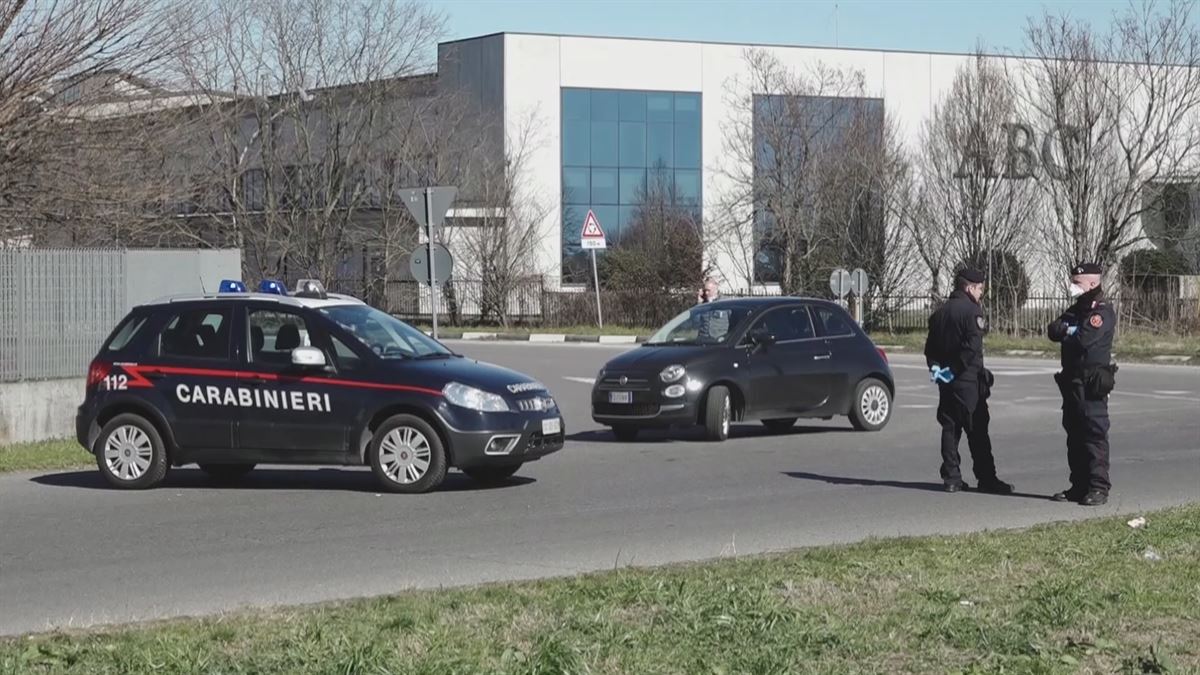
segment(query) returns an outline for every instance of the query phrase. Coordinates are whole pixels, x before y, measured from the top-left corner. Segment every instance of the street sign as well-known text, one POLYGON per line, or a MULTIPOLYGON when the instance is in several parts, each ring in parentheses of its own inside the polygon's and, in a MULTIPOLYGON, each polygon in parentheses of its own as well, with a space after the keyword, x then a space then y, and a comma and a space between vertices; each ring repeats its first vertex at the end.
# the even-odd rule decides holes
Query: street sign
POLYGON ((434 259, 432 283, 440 286, 445 283, 451 276, 453 265, 453 259, 447 248, 439 243, 430 247, 420 246, 410 254, 409 263, 409 269, 414 278, 422 284, 430 285, 429 248, 432 248, 434 259))
POLYGON ((831 290, 838 299, 844 298, 851 289, 851 275, 846 269, 838 268, 833 271, 830 280, 830 286, 831 290))
POLYGON ((432 224, 433 228, 439 227, 456 196, 457 188, 453 186, 440 186, 427 188, 409 188, 397 190, 397 194, 407 207, 416 222, 423 228, 427 228, 432 224), (429 196, 429 209, 426 208, 425 197, 427 191, 429 196))
POLYGON ((606 238, 598 220, 592 210, 589 210, 585 218, 581 236, 581 247, 585 250, 589 250, 606 249, 606 238))
POLYGON ((856 268, 850 275, 850 280, 849 287, 851 292, 857 296, 861 297, 867 294, 869 290, 869 281, 867 273, 862 268, 856 268))

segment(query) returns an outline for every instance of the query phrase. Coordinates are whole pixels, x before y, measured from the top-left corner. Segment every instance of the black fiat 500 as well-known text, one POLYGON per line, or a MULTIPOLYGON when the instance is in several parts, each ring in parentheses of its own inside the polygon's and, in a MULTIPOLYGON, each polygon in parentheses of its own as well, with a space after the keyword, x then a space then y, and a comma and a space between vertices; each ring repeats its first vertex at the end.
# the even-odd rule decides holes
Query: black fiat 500
POLYGON ((264 283, 265 293, 246 293, 239 282, 231 282, 232 292, 164 299, 134 308, 106 340, 89 368, 85 400, 77 414, 77 441, 95 456, 101 474, 114 487, 132 489, 157 486, 171 467, 195 462, 213 477, 229 480, 250 471, 259 463, 288 464, 369 465, 385 490, 420 493, 437 487, 452 466, 484 482, 505 480, 524 464, 563 448, 564 431, 560 409, 544 385, 521 373, 462 357, 416 329, 356 299, 328 293, 311 280, 293 295, 283 294, 280 285, 264 283))
POLYGON ((858 430, 877 431, 889 423, 896 389, 885 353, 876 347, 842 306, 826 301, 802 298, 732 299, 698 305, 673 318, 646 343, 609 361, 598 375, 592 392, 592 419, 611 428, 620 440, 634 440, 641 429, 702 425, 709 440, 727 439, 732 422, 758 420, 775 433, 788 430, 799 418, 829 418, 845 415, 858 430))

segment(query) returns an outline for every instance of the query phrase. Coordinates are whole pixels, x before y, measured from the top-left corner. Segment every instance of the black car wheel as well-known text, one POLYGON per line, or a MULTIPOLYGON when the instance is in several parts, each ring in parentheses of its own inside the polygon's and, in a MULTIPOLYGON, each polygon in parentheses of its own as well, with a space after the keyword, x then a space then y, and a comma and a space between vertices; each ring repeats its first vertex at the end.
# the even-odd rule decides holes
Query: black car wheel
POLYGON ((637 427, 621 425, 612 427, 612 431, 617 440, 624 442, 632 442, 636 441, 640 430, 637 427))
POLYGON ((506 483, 523 465, 519 463, 511 465, 478 467, 467 469, 462 469, 464 473, 477 482, 487 485, 496 485, 506 483))
POLYGON ((216 480, 221 481, 228 481, 243 477, 255 468, 257 464, 249 463, 241 464, 200 464, 200 469, 216 480))
POLYGON ((878 431, 885 427, 890 419, 892 408, 892 403, 890 391, 884 383, 874 378, 866 378, 857 385, 849 416, 854 427, 861 431, 878 431))
POLYGON ((373 436, 368 449, 369 460, 373 473, 386 490, 399 493, 423 493, 438 487, 443 481, 447 472, 447 457, 439 436, 429 424, 420 418, 412 415, 400 414, 390 418, 380 425, 373 436))
POLYGON ((763 420, 763 424, 770 433, 783 433, 789 431, 795 424, 798 418, 785 418, 781 419, 773 419, 763 420))
POLYGON ((109 484, 120 489, 146 489, 155 487, 160 484, 167 474, 169 467, 165 445, 157 429, 147 419, 135 414, 123 414, 115 417, 103 427, 93 448, 100 471, 109 484))
POLYGON ((723 441, 728 438, 732 419, 732 405, 730 393, 727 387, 719 385, 711 388, 706 399, 705 412, 705 430, 707 439, 711 441, 723 441))

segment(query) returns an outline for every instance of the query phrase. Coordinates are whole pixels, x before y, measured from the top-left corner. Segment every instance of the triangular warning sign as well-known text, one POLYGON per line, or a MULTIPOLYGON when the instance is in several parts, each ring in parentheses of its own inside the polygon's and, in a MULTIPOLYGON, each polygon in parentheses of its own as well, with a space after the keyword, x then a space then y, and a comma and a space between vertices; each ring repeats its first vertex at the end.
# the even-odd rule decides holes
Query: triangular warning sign
POLYGON ((605 239, 605 234, 601 228, 600 224, 593 211, 589 210, 585 219, 582 234, 582 239, 605 239))

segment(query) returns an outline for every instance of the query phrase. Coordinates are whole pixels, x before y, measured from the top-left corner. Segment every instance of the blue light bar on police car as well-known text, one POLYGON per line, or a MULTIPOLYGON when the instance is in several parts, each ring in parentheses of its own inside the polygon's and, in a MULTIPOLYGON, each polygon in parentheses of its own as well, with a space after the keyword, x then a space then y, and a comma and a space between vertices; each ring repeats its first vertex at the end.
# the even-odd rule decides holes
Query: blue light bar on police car
POLYGON ((263 280, 260 284, 259 291, 263 293, 283 295, 287 294, 285 287, 281 282, 273 280, 263 280))
POLYGON ((225 279, 220 282, 219 291, 221 293, 246 293, 246 287, 244 283, 238 280, 233 280, 225 279))

